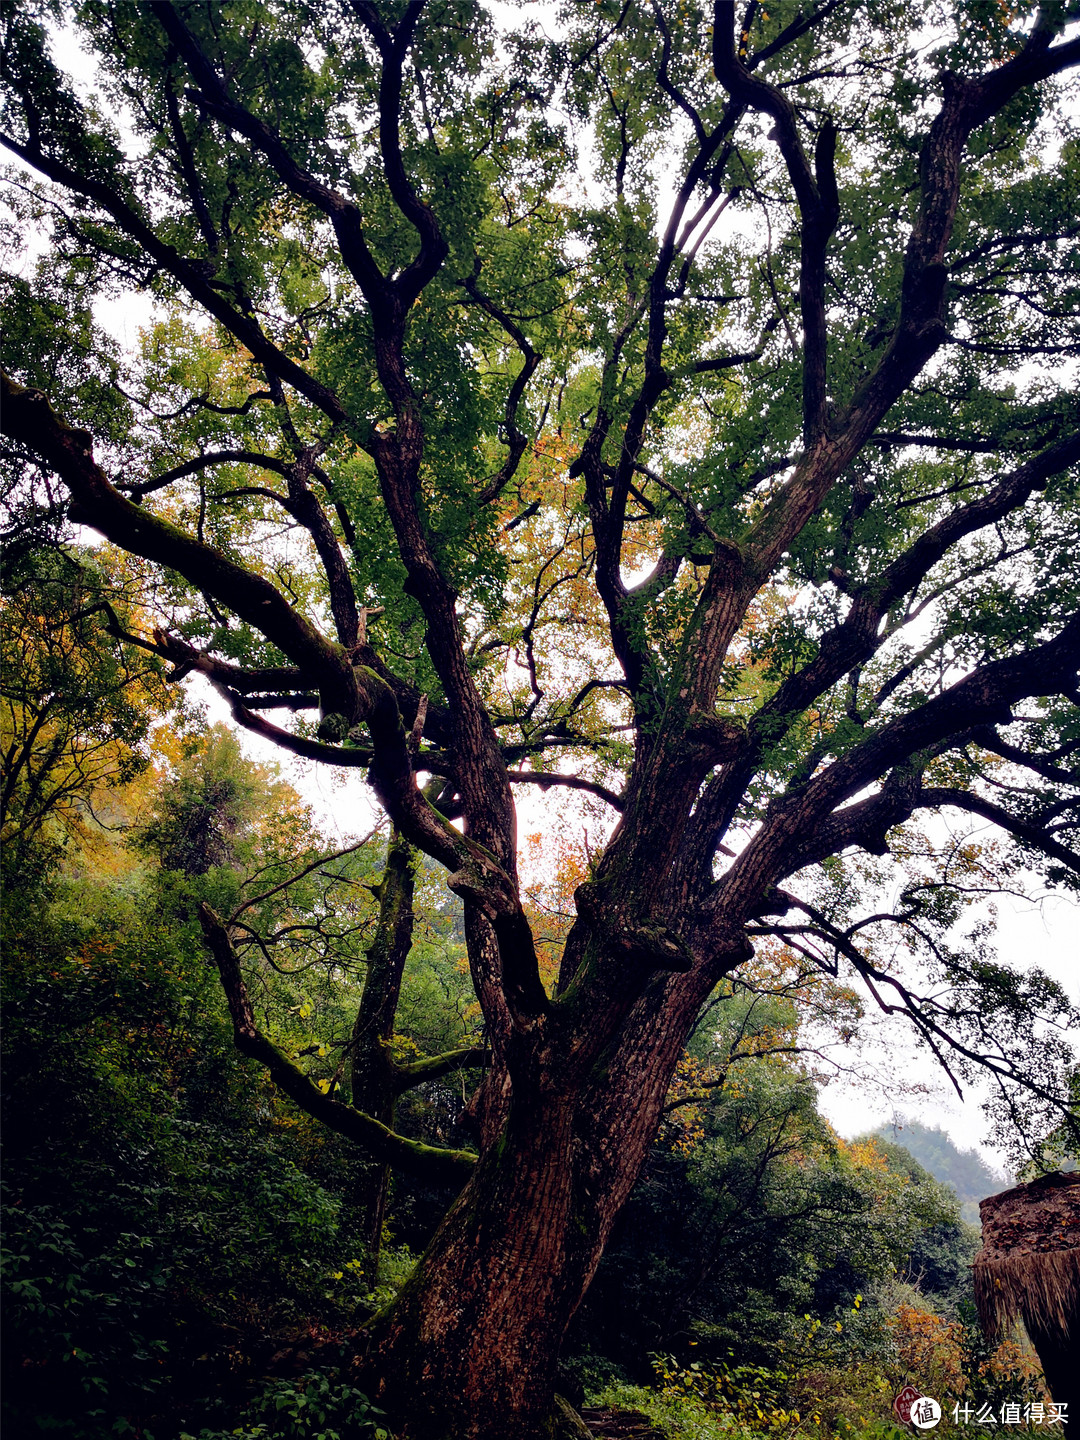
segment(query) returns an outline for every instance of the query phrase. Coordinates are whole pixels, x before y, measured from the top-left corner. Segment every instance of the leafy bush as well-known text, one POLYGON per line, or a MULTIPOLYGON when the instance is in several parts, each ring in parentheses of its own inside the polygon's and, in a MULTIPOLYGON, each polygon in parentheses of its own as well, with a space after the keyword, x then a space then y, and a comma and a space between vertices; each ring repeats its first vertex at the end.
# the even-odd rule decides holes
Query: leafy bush
POLYGON ((751 1433, 739 1425, 731 1415, 720 1413, 692 1395, 670 1396, 653 1389, 624 1383, 615 1383, 589 1395, 589 1403, 614 1409, 635 1410, 645 1415, 670 1440, 743 1440, 751 1433))
POLYGON ((139 1426, 160 1439, 206 1411, 216 1393, 233 1402, 276 1338, 320 1311, 327 1275, 357 1252, 345 1206, 290 1159, 264 1080, 237 1058, 214 1003, 203 958, 188 953, 185 934, 137 904, 138 882, 95 895, 81 882, 65 880, 35 929, 15 935, 5 977, 5 1235, 3 1265, 8 1319, 3 1404, 10 1432, 91 1440, 139 1426))
POLYGON ((105 1435, 122 1421, 137 1419, 159 1434, 174 1423, 154 1418, 240 1386, 274 1340, 313 1308, 338 1244, 337 1204, 256 1137, 193 1124, 175 1125, 162 1144, 139 1151, 114 1146, 106 1176, 102 1164, 76 1163, 69 1169, 67 1197, 52 1195, 49 1203, 26 1204, 20 1195, 4 1208, 3 1275, 8 1319, 4 1407, 12 1429, 77 1437, 105 1435))
MULTIPOLYGON (((295 1379, 276 1379, 268 1382, 244 1409, 237 1426, 222 1430, 202 1429, 197 1440, 393 1440, 389 1431, 381 1424, 382 1414, 365 1395, 346 1380, 339 1368, 316 1368, 295 1379)), ((184 1433, 180 1440, 197 1439, 184 1433)))
POLYGON ((47 1432, 73 1438, 108 1433, 125 1408, 151 1409, 164 1379, 165 1340, 156 1331, 165 1274, 148 1237, 125 1231, 95 1248, 93 1232, 81 1235, 56 1211, 43 1205, 26 1209, 5 1205, 2 1259, 8 1339, 4 1409, 13 1433, 47 1432))

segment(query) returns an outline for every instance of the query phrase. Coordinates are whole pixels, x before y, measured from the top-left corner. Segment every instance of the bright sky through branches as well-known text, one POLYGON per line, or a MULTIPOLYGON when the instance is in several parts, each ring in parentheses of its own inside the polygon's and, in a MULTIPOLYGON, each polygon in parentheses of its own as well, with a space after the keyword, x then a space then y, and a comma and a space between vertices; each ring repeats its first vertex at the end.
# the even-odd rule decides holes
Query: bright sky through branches
MULTIPOLYGON (((1041 912, 1032 912, 1029 907, 1011 906, 1005 897, 998 904, 1003 917, 1002 958, 1025 963, 1035 959, 1064 984, 1074 999, 1079 998, 1074 957, 1070 955, 1080 924, 1076 908, 1063 899, 1049 905, 1041 912)), ((150 308, 143 309, 136 294, 122 301, 99 300, 97 316, 127 350, 133 349, 139 328, 153 318, 150 308)), ((547 817, 560 810, 573 812, 573 801, 534 794, 519 799, 522 835, 546 827, 547 817)), ((92 69, 70 33, 56 35, 55 57, 85 85, 91 84, 92 69)), ((352 814, 361 810, 361 802, 343 804, 335 793, 325 808, 341 824, 342 812, 349 829, 353 829, 352 814)), ((826 1094, 826 1105, 844 1129, 853 1128, 841 1118, 846 1103, 839 1085, 826 1094)), ((717 241, 726 225, 737 223, 734 208, 711 238, 717 241)), ((906 1058, 896 1067, 911 1076, 911 1066, 906 1058)), ((582 151, 584 164, 591 164, 594 152, 582 151)), ((865 1095, 853 1102, 862 1112, 867 1101, 865 1095)), ((360 788, 352 778, 345 783, 354 794, 360 788)), ((752 229, 755 222, 744 214, 742 223, 752 229)), ((325 794, 325 781, 316 781, 320 795, 325 794)), ((671 197, 661 192, 661 210, 671 197)), ((525 13, 538 13, 534 7, 526 7, 525 13)), ((583 179, 587 194, 593 188, 583 179)), ((931 1067, 929 1059, 919 1063, 931 1067)))

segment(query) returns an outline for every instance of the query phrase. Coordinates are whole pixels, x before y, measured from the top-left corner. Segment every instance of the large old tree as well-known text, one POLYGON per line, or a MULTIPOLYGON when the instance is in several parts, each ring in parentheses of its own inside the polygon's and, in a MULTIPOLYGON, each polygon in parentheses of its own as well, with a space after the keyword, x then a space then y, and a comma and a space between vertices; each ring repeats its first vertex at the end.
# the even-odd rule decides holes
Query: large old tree
POLYGON ((490 15, 474 0, 208 0, 8 4, 3 141, 11 157, 7 248, 31 238, 9 287, 3 425, 19 543, 77 524, 101 532, 144 580, 142 630, 118 633, 217 687, 238 724, 320 764, 360 768, 403 839, 440 863, 460 899, 491 1058, 458 1150, 429 1149, 315 1087, 257 1030, 226 927, 203 917, 229 992, 238 1041, 313 1111, 387 1163, 462 1175, 465 1185, 400 1298, 365 1331, 359 1363, 405 1436, 522 1440, 550 1431, 557 1350, 650 1144, 687 1038, 714 988, 769 944, 897 1009, 957 1075, 982 1062, 1011 1111, 1049 1128, 1065 1093, 1038 1020, 1064 1014, 1054 986, 995 965, 981 919, 961 934, 964 901, 1028 870, 1075 885, 1080 771, 1077 461, 1080 148, 1067 119, 1077 6, 870 0, 697 5, 696 0, 594 0, 490 15), (544 792, 587 816, 591 849, 553 974, 523 907, 514 798, 544 792), (93 319, 136 291, 145 325, 136 354, 120 351, 93 319))

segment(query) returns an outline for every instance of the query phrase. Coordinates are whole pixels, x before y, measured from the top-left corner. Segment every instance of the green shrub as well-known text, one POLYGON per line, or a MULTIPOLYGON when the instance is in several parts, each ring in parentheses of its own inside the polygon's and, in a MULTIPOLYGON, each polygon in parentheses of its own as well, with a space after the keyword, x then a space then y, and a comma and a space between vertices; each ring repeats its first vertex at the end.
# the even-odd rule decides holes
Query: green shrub
POLYGON ((649 1388, 616 1382, 588 1396, 589 1404, 642 1412, 670 1440, 749 1440, 753 1432, 743 1427, 729 1414, 720 1413, 693 1395, 671 1396, 649 1388))
MULTIPOLYGON (((338 1368, 318 1368, 295 1379, 278 1379, 268 1382, 244 1409, 237 1426, 221 1430, 201 1429, 197 1440, 392 1440, 390 1432, 380 1423, 383 1416, 365 1394, 346 1382, 338 1368)), ((197 1439, 184 1433, 180 1440, 197 1439)))

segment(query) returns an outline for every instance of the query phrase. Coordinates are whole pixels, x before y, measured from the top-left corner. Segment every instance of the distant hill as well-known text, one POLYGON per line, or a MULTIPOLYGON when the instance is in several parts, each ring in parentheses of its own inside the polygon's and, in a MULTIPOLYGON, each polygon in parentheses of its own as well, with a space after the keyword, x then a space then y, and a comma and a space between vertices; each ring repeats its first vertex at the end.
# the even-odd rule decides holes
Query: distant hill
POLYGON ((920 1165, 937 1179, 952 1186, 961 1202, 962 1218, 972 1224, 979 1225, 978 1201, 1015 1183, 1013 1177, 995 1171, 973 1150, 961 1151, 944 1131, 904 1118, 900 1118, 889 1124, 883 1125, 871 1133, 876 1137, 902 1146, 920 1165))

